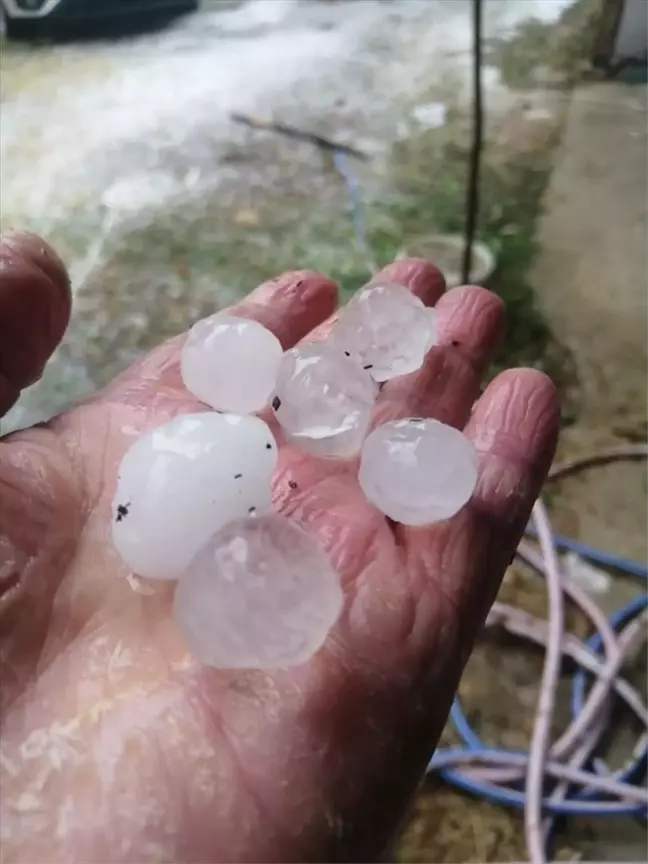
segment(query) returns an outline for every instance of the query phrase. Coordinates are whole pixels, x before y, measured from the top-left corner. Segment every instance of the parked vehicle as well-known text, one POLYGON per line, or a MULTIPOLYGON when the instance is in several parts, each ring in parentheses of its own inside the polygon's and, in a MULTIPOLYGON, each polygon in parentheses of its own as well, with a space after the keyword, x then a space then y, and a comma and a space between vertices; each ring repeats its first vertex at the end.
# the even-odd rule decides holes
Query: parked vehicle
POLYGON ((200 0, 0 0, 0 8, 3 14, 6 38, 23 40, 52 39, 80 36, 100 37, 110 35, 119 35, 134 31, 162 26, 180 15, 197 10, 200 0))

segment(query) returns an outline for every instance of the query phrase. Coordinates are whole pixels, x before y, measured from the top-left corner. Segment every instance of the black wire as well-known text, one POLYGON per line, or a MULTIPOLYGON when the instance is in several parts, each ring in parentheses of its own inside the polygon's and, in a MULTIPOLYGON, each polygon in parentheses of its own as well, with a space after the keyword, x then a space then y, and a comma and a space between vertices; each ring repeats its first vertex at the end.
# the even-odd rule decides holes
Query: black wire
POLYGON ((480 169, 483 138, 483 106, 481 73, 482 65, 482 0, 473 0, 473 136, 469 167, 466 202, 465 244, 462 265, 462 283, 467 284, 470 280, 472 257, 472 251, 474 243, 479 213, 479 189, 480 169))

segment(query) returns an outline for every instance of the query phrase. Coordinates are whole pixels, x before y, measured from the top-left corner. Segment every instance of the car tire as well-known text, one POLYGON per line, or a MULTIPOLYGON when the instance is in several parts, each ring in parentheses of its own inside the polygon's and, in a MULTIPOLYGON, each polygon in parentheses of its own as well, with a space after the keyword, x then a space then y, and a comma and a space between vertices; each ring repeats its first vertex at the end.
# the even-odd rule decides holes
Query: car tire
POLYGON ((32 21, 21 19, 10 18, 4 9, 3 11, 4 36, 8 41, 28 41, 33 39, 37 34, 32 21))

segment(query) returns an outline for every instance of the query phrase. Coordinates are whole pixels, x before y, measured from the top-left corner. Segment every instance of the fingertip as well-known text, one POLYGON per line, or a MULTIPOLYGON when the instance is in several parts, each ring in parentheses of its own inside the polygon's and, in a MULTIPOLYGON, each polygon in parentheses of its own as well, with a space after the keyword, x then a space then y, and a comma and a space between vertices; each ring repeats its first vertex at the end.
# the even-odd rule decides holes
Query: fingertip
POLYGON ((500 345, 504 335, 506 319, 505 304, 500 297, 488 289, 473 284, 451 288, 438 302, 435 307, 437 327, 441 344, 452 346, 475 366, 481 374, 500 345))
POLYGON ((502 530, 507 526, 519 527, 525 523, 548 474, 555 452, 559 428, 560 398, 556 386, 546 374, 530 367, 504 371, 492 381, 477 402, 465 431, 472 440, 480 460, 480 478, 472 504, 502 523, 502 530))
POLYGON ((66 266, 61 258, 49 244, 37 235, 24 231, 10 230, 3 233, 0 239, 0 247, 42 270, 45 275, 51 280, 53 287, 59 291, 63 299, 71 305, 71 287, 69 274, 66 266))
POLYGON ((3 389, 8 393, 18 394, 20 390, 38 380, 49 358, 61 340, 69 322, 71 305, 68 275, 64 265, 50 247, 37 236, 20 232, 8 232, 0 236, 0 375, 4 381, 3 389))
POLYGON ((463 286, 449 291, 441 297, 435 307, 437 332, 437 344, 429 350, 421 367, 417 372, 386 382, 381 391, 375 422, 411 415, 434 418, 459 427, 464 426, 479 390, 479 383, 495 351, 500 345, 504 327, 504 306, 500 298, 489 291, 478 286, 463 286))
POLYGON ((445 280, 443 274, 435 265, 423 258, 412 258, 400 259, 391 263, 379 272, 372 281, 380 280, 391 282, 405 286, 427 306, 433 306, 445 292, 445 280))
POLYGON ((519 457, 534 458, 542 442, 546 441, 557 432, 560 412, 560 398, 555 384, 547 374, 536 369, 521 367, 503 371, 490 382, 477 402, 469 424, 473 429, 475 445, 479 448, 488 449, 496 441, 510 449, 519 449, 519 457))
POLYGON ((263 324, 277 336, 285 349, 290 348, 333 314, 337 307, 338 299, 338 288, 333 281, 319 272, 308 270, 300 270, 287 272, 262 284, 232 308, 231 312, 253 318, 263 324))

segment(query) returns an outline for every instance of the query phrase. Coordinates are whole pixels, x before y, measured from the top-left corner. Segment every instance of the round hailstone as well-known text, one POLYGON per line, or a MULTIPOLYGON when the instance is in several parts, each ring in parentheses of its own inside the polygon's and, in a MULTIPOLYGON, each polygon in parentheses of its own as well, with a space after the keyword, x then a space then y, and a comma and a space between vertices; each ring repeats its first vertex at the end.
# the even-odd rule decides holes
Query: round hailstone
POLYGON ((461 432, 436 420, 412 418, 384 424, 376 428, 366 439, 362 448, 359 472, 359 483, 367 499, 394 521, 411 526, 427 525, 450 518, 466 504, 473 492, 477 479, 477 458, 473 445, 461 432))
POLYGON ((377 394, 377 387, 370 374, 353 359, 336 346, 323 343, 305 343, 285 353, 280 366, 272 406, 288 440, 314 455, 343 458, 357 453, 368 430, 377 394))
POLYGON ((343 597, 338 575, 325 553, 314 538, 299 526, 280 515, 273 514, 230 522, 219 530, 200 551, 177 586, 174 604, 174 617, 193 656, 202 663, 219 668, 273 668, 291 666, 305 662, 321 647, 341 611, 343 597))
POLYGON ((277 445, 266 423, 256 417, 205 412, 180 416, 142 436, 128 449, 120 465, 112 508, 112 534, 115 547, 129 568, 137 575, 148 578, 173 579, 181 575, 203 544, 226 522, 249 514, 267 512, 271 510, 271 479, 277 463, 277 445))
POLYGON ((436 343, 436 333, 434 312, 428 308, 404 286, 385 283, 373 283, 352 298, 342 311, 332 331, 331 338, 341 347, 357 357, 362 365, 369 370, 376 381, 382 382, 397 376, 408 374, 419 369, 429 348, 436 343))
POLYGON ((218 410, 247 414, 262 410, 267 404, 274 388, 278 369, 283 355, 283 350, 279 341, 269 330, 256 321, 223 313, 218 313, 197 323, 190 329, 181 353, 181 374, 185 387, 201 401, 218 410))

